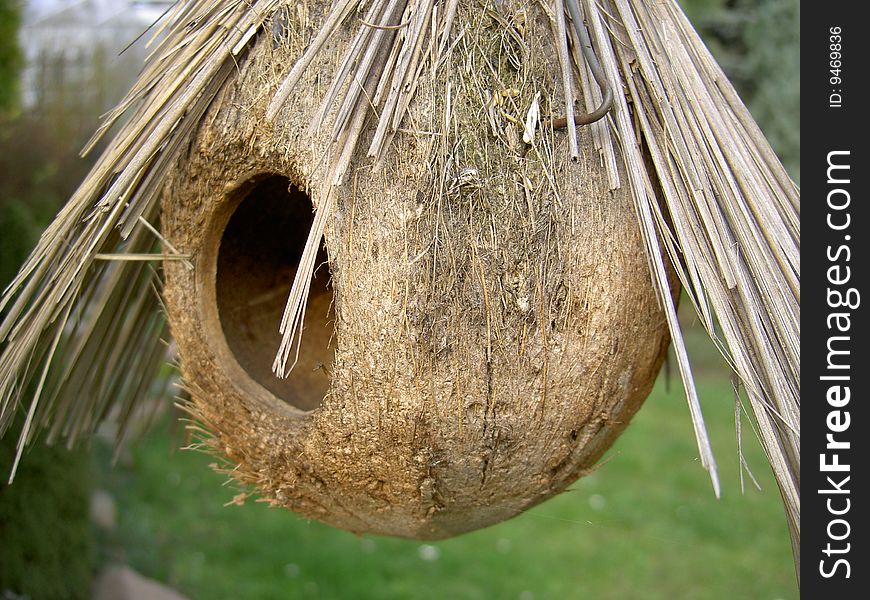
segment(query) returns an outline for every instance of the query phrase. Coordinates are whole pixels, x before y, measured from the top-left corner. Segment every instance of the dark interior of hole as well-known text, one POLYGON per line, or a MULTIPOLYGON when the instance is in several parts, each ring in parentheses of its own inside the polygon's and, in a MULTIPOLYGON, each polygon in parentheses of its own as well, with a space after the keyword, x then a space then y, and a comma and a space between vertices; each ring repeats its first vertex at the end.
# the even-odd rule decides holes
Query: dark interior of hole
POLYGON ((286 379, 279 378, 270 370, 280 342, 279 325, 313 217, 311 199, 283 177, 273 176, 258 183, 249 190, 229 220, 220 241, 216 278, 216 295, 221 324, 227 344, 239 363, 252 378, 281 399, 302 410, 311 410, 319 405, 328 389, 333 352, 329 345, 333 330, 329 315, 332 297, 325 251, 321 247, 307 305, 299 362, 286 379))

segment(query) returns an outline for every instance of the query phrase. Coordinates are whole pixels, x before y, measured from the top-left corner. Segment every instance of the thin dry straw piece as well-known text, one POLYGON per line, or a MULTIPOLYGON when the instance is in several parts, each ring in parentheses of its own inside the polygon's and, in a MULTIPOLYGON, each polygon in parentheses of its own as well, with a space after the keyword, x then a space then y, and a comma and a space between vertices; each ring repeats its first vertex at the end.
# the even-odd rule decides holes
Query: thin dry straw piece
MULTIPOLYGON (((362 48, 368 45, 367 43, 374 31, 372 27, 363 25, 359 28, 342 63, 333 79, 331 84, 311 122, 311 128, 316 131, 321 127, 330 109, 334 104, 341 89, 348 84, 348 77, 362 48)), ((375 20, 381 16, 386 0, 380 0, 373 3, 370 7, 364 18, 366 22, 375 20)), ((288 88, 288 92, 293 90, 288 88)))
MULTIPOLYGON (((380 118, 373 138, 367 153, 368 157, 381 157, 389 141, 398 129, 408 103, 413 96, 416 83, 419 73, 417 69, 426 37, 424 35, 435 7, 435 0, 425 0, 422 9, 413 14, 407 34, 402 33, 404 38, 403 43, 394 45, 396 60, 395 67, 389 77, 384 77, 382 81, 389 84, 389 92, 383 103, 383 113, 392 115, 392 119, 380 118)), ((374 103, 378 104, 380 97, 376 94, 374 103)))
POLYGON ((305 71, 337 28, 360 4, 360 0, 343 0, 332 10, 307 50, 295 64, 278 89, 267 110, 266 117, 271 120, 275 118, 305 71))
POLYGON ((42 236, 31 256, 0 298, 0 311, 5 312, 0 331, 0 435, 9 428, 20 404, 29 398, 24 426, 19 436, 18 457, 40 427, 50 427, 49 438, 65 437, 70 442, 93 429, 115 404, 122 416, 132 414, 132 408, 144 398, 166 354, 160 341, 167 331, 153 287, 154 273, 138 258, 161 253, 153 229, 142 224, 159 218, 157 202, 165 172, 191 135, 212 100, 236 69, 234 55, 278 5, 278 0, 262 0, 252 5, 241 0, 194 0, 179 3, 165 17, 165 36, 157 43, 140 78, 116 110, 109 113, 86 150, 93 149, 101 137, 127 113, 128 118, 76 192, 42 236))
MULTIPOLYGON (((635 199, 635 205, 647 251, 654 282, 661 298, 668 325, 672 333, 672 342, 678 366, 685 388, 702 465, 709 472, 716 496, 720 495, 720 486, 715 459, 711 447, 693 378, 689 359, 682 336, 672 295, 664 256, 657 233, 657 225, 652 208, 657 202, 655 195, 650 193, 651 187, 643 156, 639 151, 640 143, 635 138, 634 128, 629 118, 629 112, 624 98, 617 99, 614 117, 618 139, 622 142, 629 182, 635 199)), ((593 36, 598 42, 605 71, 616 81, 620 76, 613 49, 609 44, 602 43, 605 35, 597 11, 588 13, 593 36)))
MULTIPOLYGON (((617 38, 596 28, 596 41, 618 57, 620 77, 626 84, 655 169, 653 175, 662 188, 671 225, 661 219, 655 222, 669 254, 680 259, 681 278, 710 334, 715 337, 714 323, 720 325, 728 358, 745 386, 759 425, 761 438, 782 493, 794 540, 799 540, 799 234, 798 193, 740 101, 679 8, 672 2, 645 3, 621 0, 599 4, 584 1, 588 14, 617 14, 622 25, 617 38)), ((640 163, 644 159, 639 146, 630 146, 621 138, 627 161, 640 163)))
MULTIPOLYGON (((600 154, 608 176, 610 190, 615 190, 621 188, 621 184, 614 141, 610 124, 607 119, 599 119, 589 125, 597 148, 600 154)), ((585 76, 580 77, 586 109, 591 114, 596 111, 596 107, 608 106, 606 99, 602 93, 600 87, 592 84, 599 78, 607 79, 600 64, 598 66, 600 73, 598 77, 593 73, 593 67, 588 59, 582 64, 577 64, 575 59, 575 67, 584 72, 585 76)), ((578 28, 573 26, 569 31, 574 47, 578 47, 582 43, 577 34, 578 28)), ((571 20, 583 18, 578 15, 573 13, 580 10, 576 5, 576 0, 570 0, 569 7, 573 7, 571 20)), ((607 90, 611 92, 610 106, 613 102, 612 91, 608 82, 607 90)))
POLYGON ((556 20, 556 37, 557 51, 561 70, 564 100, 564 105, 570 156, 576 160, 579 156, 579 149, 577 139, 574 111, 574 87, 573 80, 574 72, 571 55, 568 46, 568 37, 566 25, 566 12, 564 0, 556 0, 555 16, 556 20))
MULTIPOLYGON (((316 128, 320 127, 325 116, 334 102, 339 101, 339 108, 334 118, 332 139, 335 143, 335 154, 329 166, 327 185, 306 242, 279 329, 282 339, 272 369, 279 376, 286 376, 294 367, 300 350, 304 316, 309 287, 315 266, 316 256, 333 202, 332 186, 341 185, 369 116, 373 112, 380 111, 375 140, 370 149, 370 154, 379 154, 388 138, 388 122, 399 122, 407 105, 400 102, 401 89, 390 83, 391 93, 385 97, 388 109, 373 102, 380 100, 390 81, 401 83, 416 61, 428 17, 434 8, 433 0, 376 0, 360 25, 312 124, 316 128), (405 19, 396 20, 396 16, 407 15, 415 36, 404 35, 405 19), (344 89, 344 96, 339 98, 338 91, 344 89), (371 27, 375 18, 379 27, 371 27), (295 359, 288 365, 292 353, 295 359)), ((342 3, 330 14, 309 48, 291 69, 267 109, 267 118, 275 119, 307 67, 314 59, 326 40, 361 3, 349 4, 342 3)))
MULTIPOLYGON (((387 59, 385 53, 396 33, 395 29, 373 28, 364 22, 361 27, 371 31, 371 36, 364 48, 360 59, 357 63, 356 68, 344 99, 340 108, 333 127, 333 140, 338 140, 342 133, 355 127, 351 123, 352 115, 356 115, 360 99, 364 95, 367 102, 371 102, 371 98, 375 93, 375 87, 369 84, 373 81, 378 82, 382 73, 387 59)), ((397 10, 400 15, 404 8, 404 2, 400 0, 389 0, 381 15, 380 23, 392 26, 397 10)), ((349 152, 355 151, 356 139, 352 139, 349 152)), ((338 174, 339 178, 343 177, 344 168, 338 174)), ((342 153, 349 147, 343 146, 342 153)))

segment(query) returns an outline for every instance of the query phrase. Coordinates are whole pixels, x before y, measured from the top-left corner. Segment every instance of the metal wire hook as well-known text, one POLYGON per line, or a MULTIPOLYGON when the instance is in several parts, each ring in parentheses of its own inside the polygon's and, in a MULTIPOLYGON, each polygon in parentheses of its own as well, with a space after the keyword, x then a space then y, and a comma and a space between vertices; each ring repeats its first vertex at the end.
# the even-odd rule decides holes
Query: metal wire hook
POLYGON ((605 75, 602 67, 593 48, 589 34, 582 18, 577 0, 565 0, 579 42, 581 52, 589 67, 601 91, 603 98, 600 106, 589 114, 575 114, 574 119, 576 124, 584 125, 593 123, 601 119, 612 109, 613 101, 613 91, 605 75))

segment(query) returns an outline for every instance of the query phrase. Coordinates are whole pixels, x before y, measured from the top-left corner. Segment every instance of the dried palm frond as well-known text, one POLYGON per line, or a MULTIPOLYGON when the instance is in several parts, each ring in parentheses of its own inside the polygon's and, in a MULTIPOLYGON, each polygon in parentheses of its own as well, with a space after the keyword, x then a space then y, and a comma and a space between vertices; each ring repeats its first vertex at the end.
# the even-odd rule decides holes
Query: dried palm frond
MULTIPOLYGON (((556 0, 539 6, 552 20, 561 71, 569 154, 577 156, 576 127, 591 127, 612 187, 628 186, 632 191, 654 281, 668 319, 703 462, 710 471, 717 494, 719 484, 670 290, 666 264, 672 262, 700 319, 739 376, 755 414, 763 444, 782 493, 796 549, 799 538, 799 193, 740 100, 674 0, 556 0), (589 114, 576 112, 574 98, 582 96, 589 114), (620 180, 620 160, 628 179, 620 180)), ((71 442, 94 427, 114 403, 126 414, 144 394, 162 359, 164 327, 150 269, 140 260, 102 260, 121 254, 146 260, 158 247, 152 224, 159 218, 157 200, 162 177, 193 134, 206 109, 236 72, 236 59, 281 4, 279 0, 185 0, 174 6, 158 33, 163 33, 136 85, 96 134, 98 139, 126 113, 129 118, 42 239, 0 302, 6 314, 0 328, 0 432, 6 429, 23 398, 30 398, 18 456, 40 426, 71 442)), ((356 31, 323 99, 312 128, 330 127, 335 151, 327 166, 326 185, 280 327, 284 338, 273 368, 285 375, 295 345, 298 350, 307 295, 318 248, 332 205, 332 186, 341 185, 362 139, 370 139, 364 155, 378 163, 388 154, 422 75, 434 72, 463 34, 459 0, 337 0, 305 51, 278 87, 267 114, 277 120, 287 98, 338 28, 354 27, 356 31)), ((531 115, 524 133, 531 139, 546 123, 531 115)))
POLYGON ((115 404, 125 416, 146 394, 165 358, 165 347, 159 340, 167 333, 149 260, 162 260, 162 255, 152 255, 161 240, 151 225, 159 219, 158 196, 163 174, 184 146, 205 110, 236 68, 235 58, 273 10, 278 0, 262 0, 254 4, 236 0, 194 0, 176 4, 154 36, 169 31, 156 45, 136 85, 106 119, 86 148, 87 152, 125 113, 130 115, 81 185, 40 239, 33 253, 3 294, 0 309, 5 315, 0 328, 0 433, 6 432, 22 399, 29 398, 27 416, 20 437, 15 464, 39 427, 49 427, 49 441, 63 437, 71 444, 83 434, 91 432, 115 404), (118 260, 117 254, 125 254, 128 260, 118 260))
MULTIPOLYGON (((680 267, 681 280, 708 332, 716 340, 746 389, 759 426, 762 441, 784 499, 796 557, 800 531, 799 306, 799 193, 731 86, 679 8, 672 2, 641 3, 618 0, 602 5, 583 0, 608 75, 626 84, 636 123, 629 122, 627 106, 615 114, 616 128, 627 159, 646 237, 655 261, 657 238, 680 267), (657 204, 648 191, 653 181, 662 188, 668 219, 657 213, 657 204), (646 147, 652 159, 653 170, 645 168, 643 151, 646 147), (633 141, 637 124, 641 138, 633 141)), ((679 338, 678 328, 671 324, 675 340, 679 338)))

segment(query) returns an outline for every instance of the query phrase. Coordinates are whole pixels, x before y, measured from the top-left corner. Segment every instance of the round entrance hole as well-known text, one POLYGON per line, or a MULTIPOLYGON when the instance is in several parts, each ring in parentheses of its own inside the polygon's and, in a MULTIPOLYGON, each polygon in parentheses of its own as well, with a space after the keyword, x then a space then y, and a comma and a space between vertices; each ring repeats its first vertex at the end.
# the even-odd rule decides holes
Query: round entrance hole
POLYGON ((311 410, 320 405, 329 387, 329 369, 335 355, 329 344, 333 331, 329 310, 333 299, 326 253, 322 246, 319 250, 305 315, 302 343, 297 364, 286 379, 279 378, 270 370, 280 343, 279 329, 283 312, 313 219, 312 204, 308 195, 293 185, 287 177, 275 175, 256 180, 253 186, 240 191, 241 200, 230 217, 220 239, 216 273, 216 299, 221 327, 229 349, 249 376, 280 399, 303 411, 311 410))

